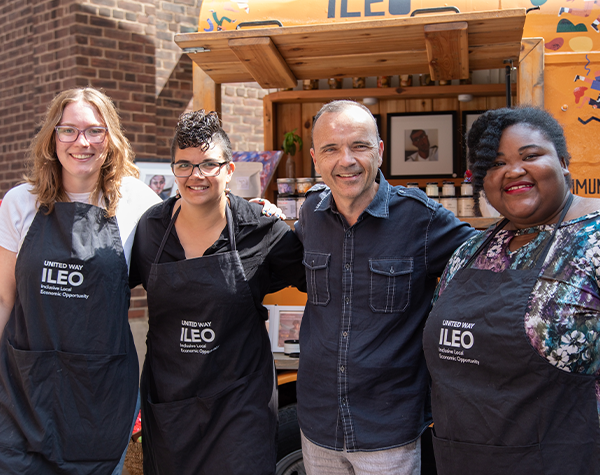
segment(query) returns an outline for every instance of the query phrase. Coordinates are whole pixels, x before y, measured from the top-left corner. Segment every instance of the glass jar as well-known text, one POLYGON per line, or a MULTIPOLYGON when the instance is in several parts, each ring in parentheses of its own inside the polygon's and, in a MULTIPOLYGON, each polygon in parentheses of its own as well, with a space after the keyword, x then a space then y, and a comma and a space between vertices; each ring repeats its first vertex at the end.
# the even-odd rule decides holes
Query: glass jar
POLYGON ((311 178, 297 178, 296 181, 296 190, 299 195, 303 195, 313 186, 314 182, 315 181, 311 178))
POLYGON ((473 187, 472 183, 464 181, 461 184, 461 196, 473 196, 473 187))
POLYGON ((440 199, 440 203, 445 208, 450 211, 454 213, 455 216, 459 215, 458 214, 458 205, 457 198, 454 196, 442 196, 440 199))
POLYGON ((442 196, 445 196, 452 197, 456 195, 456 192, 454 182, 450 181, 443 181, 442 190, 442 196))
POLYGON ((438 199, 439 195, 439 190, 438 183, 436 182, 428 182, 426 185, 426 192, 427 196, 433 199, 438 199))
POLYGON ((277 186, 278 192, 280 196, 292 196, 295 192, 295 184, 296 180, 293 178, 277 178, 277 186))
POLYGON ((475 205, 473 196, 460 196, 457 201, 458 201, 458 217, 475 217, 475 205))

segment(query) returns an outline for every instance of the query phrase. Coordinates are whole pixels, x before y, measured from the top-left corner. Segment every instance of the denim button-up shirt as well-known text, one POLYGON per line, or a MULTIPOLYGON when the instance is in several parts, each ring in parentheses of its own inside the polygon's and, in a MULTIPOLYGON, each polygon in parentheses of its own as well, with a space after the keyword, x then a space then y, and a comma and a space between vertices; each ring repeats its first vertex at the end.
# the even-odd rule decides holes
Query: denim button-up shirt
POLYGON ((391 186, 379 172, 379 187, 375 197, 352 227, 338 211, 330 191, 324 185, 313 187, 301 209, 296 231, 303 244, 308 298, 300 334, 301 355, 297 386, 298 416, 301 428, 306 437, 318 445, 337 450, 360 451, 376 450, 400 446, 415 440, 430 423, 429 388, 430 382, 422 350, 422 333, 425 320, 430 310, 432 296, 437 280, 455 249, 476 232, 419 190, 391 186))

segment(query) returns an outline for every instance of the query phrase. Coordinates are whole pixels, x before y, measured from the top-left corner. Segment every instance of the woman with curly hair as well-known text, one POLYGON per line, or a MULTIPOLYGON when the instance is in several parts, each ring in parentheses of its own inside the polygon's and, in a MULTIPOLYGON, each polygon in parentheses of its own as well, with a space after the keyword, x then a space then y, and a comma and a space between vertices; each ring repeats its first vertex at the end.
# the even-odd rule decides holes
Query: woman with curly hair
POLYGON ((266 475, 275 473, 277 408, 273 358, 265 322, 268 312, 262 305, 264 294, 282 287, 272 285, 282 280, 304 290, 305 278, 301 244, 287 224, 276 218, 261 215, 261 207, 228 193, 227 185, 235 168, 230 142, 215 112, 196 111, 184 114, 179 119, 171 149, 172 167, 179 193, 147 211, 141 219, 136 235, 132 258, 132 285, 142 282, 148 294, 149 326, 146 357, 140 386, 142 403, 142 439, 145 474, 179 474, 266 475))
POLYGON ((435 303, 424 330, 424 349, 432 380, 435 458, 439 474, 567 474, 578 475, 600 475, 600 200, 571 195, 568 153, 562 127, 549 113, 535 107, 489 110, 475 122, 468 136, 469 160, 477 192, 483 189, 488 200, 506 219, 463 244, 449 261, 434 298, 435 303))
POLYGON ((65 90, 53 99, 30 149, 31 167, 25 183, 9 190, 0 207, 0 443, 0 472, 4 474, 120 474, 136 408, 138 369, 137 357, 127 318, 129 304, 128 267, 135 228, 142 212, 160 200, 149 188, 138 180, 131 147, 124 135, 114 105, 106 95, 92 88, 65 90))

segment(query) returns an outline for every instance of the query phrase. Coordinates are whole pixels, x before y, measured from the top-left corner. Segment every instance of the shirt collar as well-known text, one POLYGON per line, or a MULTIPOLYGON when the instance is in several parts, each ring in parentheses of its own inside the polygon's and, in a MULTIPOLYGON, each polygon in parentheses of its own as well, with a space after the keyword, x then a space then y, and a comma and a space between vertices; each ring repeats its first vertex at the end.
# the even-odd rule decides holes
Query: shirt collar
MULTIPOLYGON (((374 217, 383 218, 387 219, 389 216, 389 205, 391 186, 386 180, 379 169, 375 181, 379 183, 379 186, 375 196, 363 213, 368 213, 374 217)), ((315 208, 315 211, 324 211, 329 210, 337 212, 337 209, 330 189, 326 188, 320 195, 321 199, 315 208)))

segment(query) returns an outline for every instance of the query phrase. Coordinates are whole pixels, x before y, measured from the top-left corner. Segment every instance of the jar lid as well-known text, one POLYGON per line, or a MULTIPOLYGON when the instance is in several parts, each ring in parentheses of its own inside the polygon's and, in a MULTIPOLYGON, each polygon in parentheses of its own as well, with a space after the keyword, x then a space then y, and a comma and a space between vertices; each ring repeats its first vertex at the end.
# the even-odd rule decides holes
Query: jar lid
POLYGON ((296 179, 292 178, 278 178, 277 181, 279 183, 295 183, 296 179))
POLYGON ((450 184, 454 185, 454 182, 452 181, 443 181, 443 184, 450 184))
POLYGON ((438 183, 439 182, 427 182, 427 185, 436 185, 437 187, 438 183))
POLYGON ((304 183, 308 182, 312 182, 313 180, 314 179, 309 177, 307 178, 297 178, 296 181, 299 182, 304 183))
POLYGON ((459 199, 462 198, 467 198, 471 199, 475 197, 472 195, 462 195, 458 197, 459 199))
POLYGON ((407 186, 410 185, 417 185, 418 187, 418 182, 407 182, 407 186))

